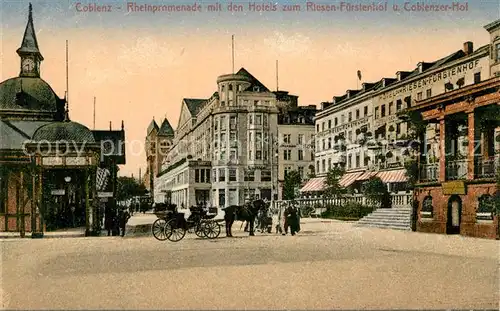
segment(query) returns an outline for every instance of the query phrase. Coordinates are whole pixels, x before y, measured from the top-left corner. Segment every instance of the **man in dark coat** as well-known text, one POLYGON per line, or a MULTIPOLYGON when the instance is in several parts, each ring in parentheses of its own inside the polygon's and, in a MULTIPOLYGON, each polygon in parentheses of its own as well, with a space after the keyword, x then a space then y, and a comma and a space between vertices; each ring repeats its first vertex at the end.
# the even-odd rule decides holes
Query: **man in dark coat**
MULTIPOLYGON (((287 215, 287 224, 290 228, 291 235, 293 236, 297 233, 299 229, 299 225, 298 212, 296 207, 292 205, 288 207, 286 217, 287 215)), ((287 232, 287 228, 285 228, 285 233, 287 232)))
POLYGON ((119 213, 119 219, 120 231, 122 237, 124 237, 126 228, 126 225, 130 217, 131 217, 130 214, 127 209, 121 209, 119 213))

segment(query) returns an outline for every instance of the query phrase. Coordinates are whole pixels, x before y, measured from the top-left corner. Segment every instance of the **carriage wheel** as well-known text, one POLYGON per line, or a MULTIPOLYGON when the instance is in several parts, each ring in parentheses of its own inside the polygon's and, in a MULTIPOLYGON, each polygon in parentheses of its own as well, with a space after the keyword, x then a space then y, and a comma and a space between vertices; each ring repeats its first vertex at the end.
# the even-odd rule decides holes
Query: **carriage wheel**
POLYGON ((205 224, 203 223, 198 223, 198 224, 194 226, 194 231, 197 236, 201 238, 205 238, 206 237, 205 232, 205 224))
POLYGON ((164 241, 167 240, 169 232, 166 231, 166 223, 167 223, 165 219, 160 218, 156 220, 155 220, 152 226, 152 233, 155 238, 160 241, 164 241))
POLYGON ((214 239, 218 237, 220 235, 221 231, 221 225, 215 221, 209 221, 205 223, 204 229, 204 233, 206 237, 210 239, 214 239))
POLYGON ((167 239, 173 242, 177 242, 183 239, 186 233, 186 229, 183 227, 178 227, 177 224, 177 219, 170 219, 165 225, 165 230, 167 233, 167 239))

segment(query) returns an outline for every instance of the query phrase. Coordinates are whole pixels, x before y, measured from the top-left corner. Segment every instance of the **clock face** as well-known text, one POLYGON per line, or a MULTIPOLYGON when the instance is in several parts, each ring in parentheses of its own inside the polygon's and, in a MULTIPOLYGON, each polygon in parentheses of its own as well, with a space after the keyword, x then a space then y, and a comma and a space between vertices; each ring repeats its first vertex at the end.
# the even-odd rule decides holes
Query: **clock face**
POLYGON ((26 72, 30 72, 34 70, 35 66, 35 64, 33 60, 31 59, 25 59, 23 62, 23 71, 26 72))

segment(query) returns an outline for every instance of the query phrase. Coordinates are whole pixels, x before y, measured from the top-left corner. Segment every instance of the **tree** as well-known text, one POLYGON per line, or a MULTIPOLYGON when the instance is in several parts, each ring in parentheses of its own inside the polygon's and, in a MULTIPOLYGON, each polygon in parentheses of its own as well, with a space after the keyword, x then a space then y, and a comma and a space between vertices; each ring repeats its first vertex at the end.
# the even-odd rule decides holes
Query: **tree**
POLYGON ((117 200, 121 201, 126 200, 132 197, 137 196, 141 196, 146 193, 146 189, 144 185, 137 182, 134 178, 130 177, 118 177, 117 182, 117 200))
POLYGON ((418 180, 418 166, 417 162, 413 159, 409 160, 404 163, 406 177, 408 178, 408 185, 410 189, 413 189, 418 180))
POLYGON ((298 171, 291 171, 286 174, 286 175, 284 179, 283 192, 283 199, 286 200, 291 200, 295 199, 296 195, 296 191, 297 187, 300 187, 301 183, 302 182, 301 177, 298 171))
POLYGON ((347 192, 345 188, 340 185, 340 181, 345 172, 344 168, 336 167, 332 167, 328 172, 326 177, 325 186, 325 196, 329 198, 335 198, 335 199, 340 197, 347 192))
POLYGON ((381 207, 390 208, 391 206, 391 198, 386 186, 379 177, 371 177, 365 184, 364 192, 368 200, 377 204, 381 207))

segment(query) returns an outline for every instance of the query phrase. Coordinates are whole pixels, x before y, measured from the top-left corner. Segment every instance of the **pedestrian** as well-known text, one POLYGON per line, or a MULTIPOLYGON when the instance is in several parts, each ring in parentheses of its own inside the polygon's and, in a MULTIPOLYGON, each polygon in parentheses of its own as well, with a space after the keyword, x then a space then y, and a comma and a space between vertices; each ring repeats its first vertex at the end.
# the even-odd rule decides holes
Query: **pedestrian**
POLYGON ((104 222, 105 230, 107 230, 108 236, 110 236, 112 232, 113 228, 113 223, 114 219, 112 207, 109 203, 105 208, 105 220, 104 222))
POLYGON ((126 210, 128 209, 121 209, 119 215, 119 216, 120 234, 123 238, 124 237, 126 229, 126 225, 131 216, 130 217, 130 213, 126 210))

